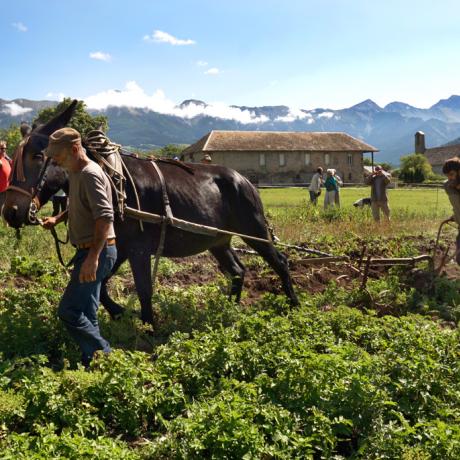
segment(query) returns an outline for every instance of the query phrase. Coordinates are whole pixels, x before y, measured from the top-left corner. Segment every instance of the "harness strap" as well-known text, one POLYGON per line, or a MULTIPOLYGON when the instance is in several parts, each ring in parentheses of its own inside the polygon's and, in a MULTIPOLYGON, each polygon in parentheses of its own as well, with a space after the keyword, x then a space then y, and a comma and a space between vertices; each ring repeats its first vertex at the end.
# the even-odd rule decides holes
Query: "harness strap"
POLYGON ((155 161, 151 161, 151 165, 152 164, 160 180, 160 183, 163 201, 164 209, 166 216, 161 216, 161 225, 160 238, 155 256, 155 260, 152 275, 152 285, 153 293, 155 290, 156 277, 158 269, 159 262, 163 252, 167 225, 172 222, 173 218, 168 195, 166 189, 164 177, 160 169, 155 161))
POLYGON ((26 190, 16 186, 11 185, 5 190, 8 191, 14 191, 25 195, 30 198, 32 198, 33 194, 30 192, 26 190))
POLYGON ((166 188, 164 177, 160 169, 156 163, 155 161, 150 161, 153 166, 159 177, 160 181, 162 195, 164 208, 165 209, 166 217, 169 221, 171 221, 173 217, 170 205, 169 197, 167 193, 166 188))

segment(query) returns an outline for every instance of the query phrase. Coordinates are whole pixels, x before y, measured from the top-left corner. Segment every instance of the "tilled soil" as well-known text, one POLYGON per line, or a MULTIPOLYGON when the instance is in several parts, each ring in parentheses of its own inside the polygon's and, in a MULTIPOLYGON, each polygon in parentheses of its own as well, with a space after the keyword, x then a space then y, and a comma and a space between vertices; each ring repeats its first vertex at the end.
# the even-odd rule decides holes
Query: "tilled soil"
MULTIPOLYGON (((305 253, 299 257, 299 253, 289 256, 290 273, 297 290, 313 293, 322 292, 333 279, 338 285, 346 287, 357 284, 350 281, 354 280, 361 282, 364 269, 364 261, 359 268, 359 257, 352 258, 351 264, 342 262, 321 266, 310 266, 302 264, 302 260, 308 257, 305 253), (356 269, 360 268, 361 273, 356 269)), ((186 258, 174 259, 178 270, 173 274, 159 274, 158 281, 161 285, 185 287, 196 285, 202 285, 216 281, 226 283, 216 263, 211 255, 206 253, 186 258)), ((239 254, 240 259, 247 268, 244 281, 244 290, 245 294, 243 303, 249 303, 265 293, 283 294, 281 283, 275 272, 260 258, 253 255, 239 254)), ((452 262, 448 262, 443 268, 441 274, 451 279, 460 279, 460 267, 452 262)), ((369 279, 378 278, 387 271, 390 267, 374 267, 369 272, 369 279)), ((439 266, 442 254, 439 250, 435 260, 435 267, 439 266)), ((428 253, 430 251, 423 251, 425 244, 421 244, 421 252, 428 253)), ((369 254, 375 257, 382 257, 382 254, 369 254)), ((412 268, 407 266, 408 271, 412 268)))

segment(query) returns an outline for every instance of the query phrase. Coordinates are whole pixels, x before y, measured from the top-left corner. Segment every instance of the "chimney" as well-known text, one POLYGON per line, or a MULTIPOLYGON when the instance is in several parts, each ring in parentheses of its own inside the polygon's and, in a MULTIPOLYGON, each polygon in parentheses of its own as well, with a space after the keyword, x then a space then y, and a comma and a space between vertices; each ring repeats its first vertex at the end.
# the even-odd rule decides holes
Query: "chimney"
POLYGON ((421 131, 417 131, 415 134, 415 153, 420 153, 424 154, 426 150, 425 143, 425 134, 421 131))

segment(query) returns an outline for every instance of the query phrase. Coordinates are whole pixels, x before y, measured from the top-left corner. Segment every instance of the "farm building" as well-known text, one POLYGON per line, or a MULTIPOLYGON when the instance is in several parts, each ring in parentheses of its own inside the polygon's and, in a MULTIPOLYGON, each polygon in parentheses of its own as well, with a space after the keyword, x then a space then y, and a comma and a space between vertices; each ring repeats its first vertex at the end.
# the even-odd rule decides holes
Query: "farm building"
POLYGON ((442 174, 442 168, 446 160, 455 156, 460 157, 460 143, 456 144, 440 146, 441 147, 429 148, 427 149, 425 145, 425 134, 419 130, 415 135, 415 153, 423 153, 432 167, 433 171, 438 174, 442 174))
POLYGON ((278 132, 256 131, 212 131, 184 150, 181 158, 186 161, 198 162, 206 155, 210 156, 213 163, 223 165, 234 169, 249 178, 252 182, 260 184, 280 184, 309 183, 318 166, 336 169, 340 177, 346 182, 363 182, 363 164, 362 157, 364 152, 378 152, 376 148, 361 141, 345 133, 335 132, 278 132))

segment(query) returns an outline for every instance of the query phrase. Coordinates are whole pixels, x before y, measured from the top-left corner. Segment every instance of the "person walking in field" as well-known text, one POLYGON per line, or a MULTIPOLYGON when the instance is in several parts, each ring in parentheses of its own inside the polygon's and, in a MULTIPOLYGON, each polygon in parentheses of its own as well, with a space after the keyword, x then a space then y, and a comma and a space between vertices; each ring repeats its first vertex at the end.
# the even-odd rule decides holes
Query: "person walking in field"
POLYGON ((323 169, 322 167, 318 167, 316 172, 313 176, 309 187, 310 202, 315 206, 317 205, 318 197, 320 196, 321 192, 321 187, 323 183, 323 169))
POLYGON ((340 208, 341 205, 340 200, 340 187, 344 186, 343 185, 343 181, 334 169, 334 177, 337 183, 337 190, 335 196, 335 205, 340 208))
POLYGON ((443 166, 443 173, 447 176, 447 180, 444 185, 447 194, 451 203, 454 213, 450 220, 457 224, 459 231, 456 240, 456 252, 455 259, 458 265, 460 265, 460 157, 453 157, 455 158, 448 159, 443 166))
POLYGON ((46 229, 50 229, 60 222, 64 221, 67 215, 70 241, 77 249, 73 261, 74 265, 70 280, 59 304, 58 315, 63 322, 70 334, 80 347, 83 366, 88 367, 96 351, 101 350, 107 354, 111 351, 109 343, 101 336, 97 315, 102 280, 110 274, 117 256, 113 223, 114 215, 112 204, 111 186, 105 174, 99 165, 88 158, 85 150, 82 146, 80 133, 72 128, 63 128, 54 132, 50 137, 46 155, 69 172, 69 203, 68 210, 53 217, 47 217, 42 224, 46 229))
POLYGON ((324 184, 326 189, 324 203, 324 209, 326 209, 330 206, 335 206, 336 202, 335 199, 338 188, 337 182, 334 176, 336 170, 332 169, 327 169, 326 174, 326 179, 324 184))
POLYGON ((388 203, 387 188, 390 183, 390 175, 383 170, 381 166, 377 165, 374 169, 374 171, 370 176, 366 178, 365 183, 371 186, 371 206, 373 218, 376 222, 380 222, 380 211, 381 209, 387 221, 390 221, 390 209, 388 203))

